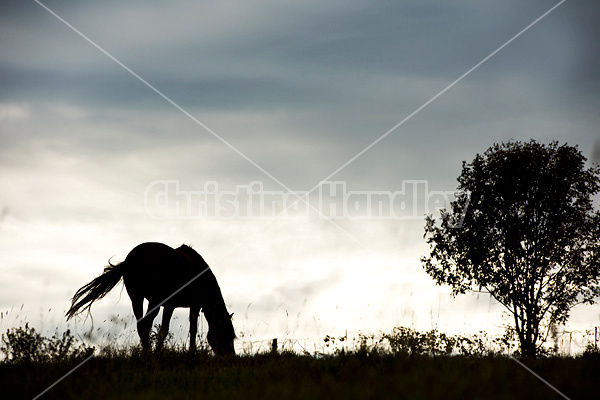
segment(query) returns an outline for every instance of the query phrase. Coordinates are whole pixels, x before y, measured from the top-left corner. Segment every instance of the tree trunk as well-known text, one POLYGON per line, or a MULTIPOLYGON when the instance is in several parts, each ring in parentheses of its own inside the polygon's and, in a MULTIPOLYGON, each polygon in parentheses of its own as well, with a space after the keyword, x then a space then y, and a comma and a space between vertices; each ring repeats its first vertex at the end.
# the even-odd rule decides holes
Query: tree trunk
POLYGON ((525 332, 523 336, 523 340, 521 342, 521 352, 523 357, 528 358, 536 358, 536 346, 535 339, 534 330, 532 326, 532 321, 528 318, 525 324, 526 326, 525 332))
POLYGON ((534 335, 535 330, 532 325, 532 321, 526 316, 520 315, 515 311, 514 317, 515 321, 515 328, 519 339, 521 356, 527 358, 535 358, 537 354, 536 353, 536 335, 534 335))
POLYGON ((534 343, 532 339, 529 335, 525 335, 525 340, 521 341, 520 345, 521 349, 521 353, 524 358, 535 358, 536 356, 536 343, 534 343))

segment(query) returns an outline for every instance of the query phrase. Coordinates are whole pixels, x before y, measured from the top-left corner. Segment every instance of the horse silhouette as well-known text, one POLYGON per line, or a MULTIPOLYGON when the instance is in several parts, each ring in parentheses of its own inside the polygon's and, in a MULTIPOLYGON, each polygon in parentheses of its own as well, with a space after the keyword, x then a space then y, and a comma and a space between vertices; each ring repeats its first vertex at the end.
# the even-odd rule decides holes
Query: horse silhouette
POLYGON ((137 320, 137 330, 144 350, 150 349, 150 330, 161 305, 163 309, 163 317, 158 336, 157 348, 161 348, 168 333, 170 321, 174 309, 179 307, 190 308, 189 318, 190 322, 190 351, 195 351, 196 347, 197 326, 199 311, 203 312, 209 326, 207 337, 208 343, 217 355, 234 354, 234 345, 235 333, 231 320, 232 314, 228 312, 215 276, 200 254, 186 244, 174 249, 162 243, 144 243, 135 247, 122 263, 108 265, 102 274, 78 290, 73 297, 70 309, 66 312, 67 320, 87 309, 90 313, 92 304, 102 298, 109 292, 123 279, 125 287, 132 303, 133 311, 137 320), (143 315, 143 299, 148 299, 147 313, 143 315))

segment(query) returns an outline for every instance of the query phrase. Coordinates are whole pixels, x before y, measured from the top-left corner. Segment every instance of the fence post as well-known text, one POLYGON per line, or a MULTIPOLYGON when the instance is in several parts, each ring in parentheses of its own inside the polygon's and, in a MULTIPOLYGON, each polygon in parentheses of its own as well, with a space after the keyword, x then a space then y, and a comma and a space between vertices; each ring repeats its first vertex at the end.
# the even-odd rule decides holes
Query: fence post
POLYGON ((278 348, 277 342, 277 338, 274 338, 272 341, 272 345, 271 352, 273 353, 277 353, 278 351, 277 346, 278 348))

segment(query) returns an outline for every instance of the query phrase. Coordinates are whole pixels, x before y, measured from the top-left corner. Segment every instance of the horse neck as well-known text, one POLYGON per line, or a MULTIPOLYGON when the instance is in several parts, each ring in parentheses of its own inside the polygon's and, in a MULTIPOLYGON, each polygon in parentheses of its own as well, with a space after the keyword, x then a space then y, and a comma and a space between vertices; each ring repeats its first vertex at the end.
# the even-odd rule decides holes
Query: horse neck
POLYGON ((210 304, 204 304, 203 309, 204 314, 209 326, 213 323, 221 319, 225 318, 229 318, 229 314, 222 298, 221 297, 220 301, 215 301, 210 304))
POLYGON ((210 270, 209 270, 202 281, 200 289, 203 293, 201 304, 202 309, 209 324, 213 321, 223 318, 225 316, 229 317, 229 316, 221 291, 216 279, 210 270))

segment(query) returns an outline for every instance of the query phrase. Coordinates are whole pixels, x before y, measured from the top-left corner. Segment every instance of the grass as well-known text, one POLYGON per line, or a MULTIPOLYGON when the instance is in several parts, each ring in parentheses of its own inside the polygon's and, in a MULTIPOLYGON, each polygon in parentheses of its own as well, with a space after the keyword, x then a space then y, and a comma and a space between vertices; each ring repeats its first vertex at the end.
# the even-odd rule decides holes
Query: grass
MULTIPOLYGON (((409 356, 397 354, 362 351, 318 357, 288 353, 251 355, 221 358, 213 356, 207 352, 192 354, 182 351, 168 349, 159 354, 144 354, 136 348, 119 351, 108 351, 94 357, 46 393, 42 398, 79 399, 224 399, 317 399, 321 398, 358 399, 516 399, 550 399, 562 397, 508 357, 495 356, 483 357, 457 356, 409 356)), ((598 376, 600 358, 596 355, 574 358, 557 357, 526 361, 528 366, 571 399, 589 399, 592 393, 598 395, 598 376)), ((7 363, 0 364, 1 398, 33 398, 79 363, 80 357, 51 361, 7 363)))
MULTIPOLYGON (((69 330, 51 337, 44 337, 26 323, 23 327, 9 329, 1 336, 0 351, 5 356, 0 361, 0 398, 33 398, 44 392, 43 398, 78 399, 223 399, 317 399, 321 398, 334 399, 483 399, 550 399, 563 397, 509 357, 497 351, 491 352, 486 334, 471 337, 449 336, 434 330, 425 333, 400 327, 380 337, 359 334, 359 341, 348 347, 347 337, 338 338, 326 336, 324 342, 333 354, 300 354, 287 351, 224 357, 214 357, 205 342, 201 342, 200 350, 192 354, 186 351, 183 346, 172 343, 160 352, 142 352, 140 347, 103 348, 99 351, 76 340, 69 330), (66 374, 65 378, 45 392, 52 385, 66 374), (91 354, 96 355, 84 362, 91 354)), ((571 399, 590 398, 590 394, 597 393, 597 380, 600 363, 600 352, 590 345, 583 355, 576 357, 547 357, 522 362, 571 399)))

